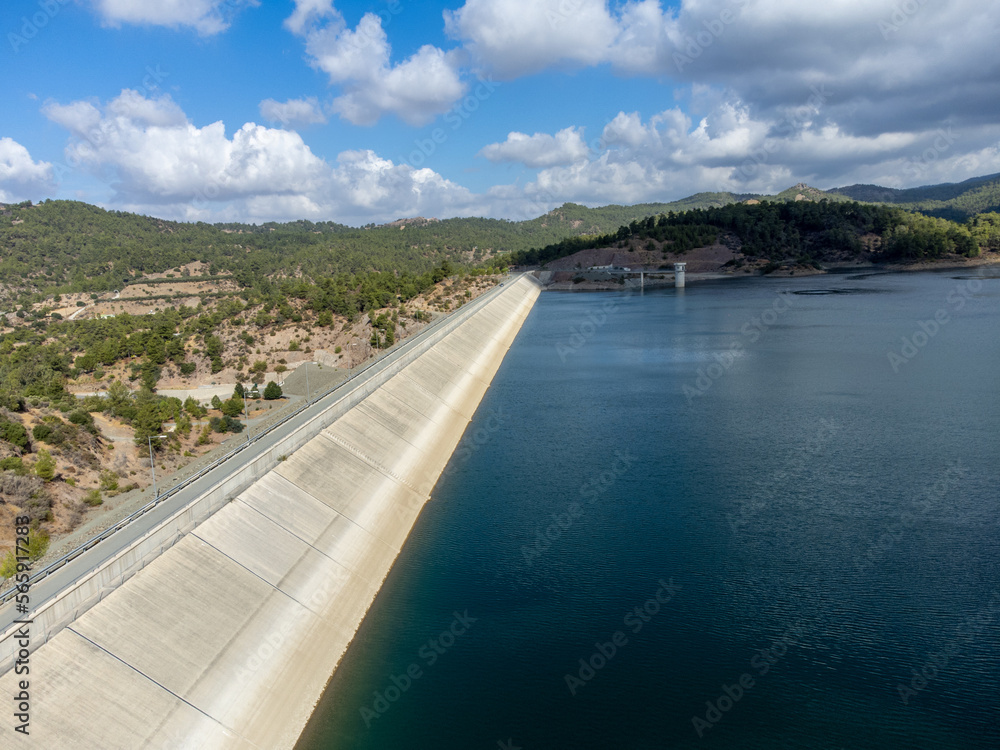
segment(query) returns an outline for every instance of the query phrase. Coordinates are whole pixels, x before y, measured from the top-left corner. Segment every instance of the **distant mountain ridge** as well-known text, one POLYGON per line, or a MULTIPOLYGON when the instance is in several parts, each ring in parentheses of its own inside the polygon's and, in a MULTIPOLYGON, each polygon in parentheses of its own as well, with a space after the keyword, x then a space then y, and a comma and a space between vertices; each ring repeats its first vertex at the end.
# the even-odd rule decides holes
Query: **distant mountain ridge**
POLYGON ((672 202, 587 207, 570 202, 527 221, 479 218, 403 218, 387 224, 352 227, 330 221, 267 222, 261 225, 237 223, 193 224, 106 210, 88 204, 64 200, 0 205, 0 298, 47 290, 94 292, 117 288, 123 283, 198 260, 209 265, 212 273, 229 273, 252 285, 254 279, 300 274, 315 277, 345 273, 426 273, 446 261, 465 266, 481 265, 494 257, 557 244, 572 238, 605 235, 648 217, 746 203, 860 202, 891 206, 961 223, 978 214, 1000 212, 1000 173, 959 182, 902 189, 859 184, 825 191, 800 183, 773 196, 747 193, 703 192, 672 202))
POLYGON ((852 201, 877 204, 889 204, 928 215, 960 222, 980 213, 1000 212, 1000 173, 970 179, 957 183, 946 183, 902 189, 860 184, 824 190, 800 183, 774 195, 724 192, 701 192, 673 202, 637 204, 631 206, 611 205, 593 208, 568 203, 539 218, 521 223, 527 226, 538 224, 545 226, 552 220, 574 221, 587 226, 592 234, 605 233, 634 220, 654 215, 698 209, 718 208, 735 203, 751 201, 810 201, 827 200, 835 202, 852 201))
POLYGON ((1000 180, 1000 173, 996 174, 973 178, 957 183, 946 183, 903 189, 890 188, 869 184, 859 184, 833 189, 827 192, 843 195, 860 202, 903 204, 925 201, 948 201, 1000 180))

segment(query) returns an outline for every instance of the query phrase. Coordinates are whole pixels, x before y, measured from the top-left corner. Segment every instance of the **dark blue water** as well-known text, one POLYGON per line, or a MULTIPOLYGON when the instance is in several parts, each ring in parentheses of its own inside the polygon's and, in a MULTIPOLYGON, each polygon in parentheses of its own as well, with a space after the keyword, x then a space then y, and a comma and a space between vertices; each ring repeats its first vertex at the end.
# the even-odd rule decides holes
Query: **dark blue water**
POLYGON ((440 750, 602 748, 1000 748, 1000 345, 1000 277, 953 272, 732 281, 638 294, 543 294, 526 322, 457 452, 298 745, 302 750, 414 748, 440 750))

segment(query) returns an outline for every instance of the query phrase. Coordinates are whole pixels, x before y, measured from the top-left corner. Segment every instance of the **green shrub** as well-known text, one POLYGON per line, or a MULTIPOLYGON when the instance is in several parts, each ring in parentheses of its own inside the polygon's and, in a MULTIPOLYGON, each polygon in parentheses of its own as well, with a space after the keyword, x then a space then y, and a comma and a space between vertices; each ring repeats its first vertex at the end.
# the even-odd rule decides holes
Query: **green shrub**
POLYGON ((99 484, 102 491, 117 491, 119 488, 119 477, 116 472, 109 470, 103 470, 100 474, 99 484))
POLYGON ((243 423, 229 416, 215 417, 211 418, 209 425, 212 431, 219 433, 241 433, 244 428, 243 423))
POLYGON ((35 474, 45 482, 51 481, 55 476, 56 465, 55 461, 48 450, 43 449, 38 452, 38 457, 34 467, 35 474))
POLYGON ((89 428, 94 426, 94 420, 92 415, 88 412, 82 409, 78 409, 70 413, 68 419, 71 423, 89 428))
POLYGON ((221 410, 226 417, 235 417, 244 411, 244 403, 243 399, 237 396, 234 396, 221 404, 221 410))
POLYGON ((83 498, 84 503, 91 507, 96 507, 103 504, 103 500, 100 491, 96 489, 92 489, 83 498))
POLYGON ((13 471, 18 474, 25 474, 25 468, 22 459, 16 456, 11 456, 1 459, 0 460, 0 470, 7 471, 13 471))
POLYGON ((30 444, 27 431, 21 423, 4 420, 0 420, 0 440, 3 440, 23 450, 30 450, 30 444))
POLYGON ((274 400, 282 398, 283 392, 280 386, 272 380, 267 385, 264 390, 263 396, 265 400, 274 400))
POLYGON ((36 441, 47 441, 52 433, 52 427, 46 424, 37 424, 32 430, 32 435, 36 441))
MULTIPOLYGON (((31 561, 37 560, 44 556, 49 546, 49 536, 41 530, 29 533, 28 540, 28 555, 31 561)), ((17 563, 15 552, 11 551, 5 556, 0 564, 0 579, 5 579, 12 578, 15 574, 17 570, 17 563)))

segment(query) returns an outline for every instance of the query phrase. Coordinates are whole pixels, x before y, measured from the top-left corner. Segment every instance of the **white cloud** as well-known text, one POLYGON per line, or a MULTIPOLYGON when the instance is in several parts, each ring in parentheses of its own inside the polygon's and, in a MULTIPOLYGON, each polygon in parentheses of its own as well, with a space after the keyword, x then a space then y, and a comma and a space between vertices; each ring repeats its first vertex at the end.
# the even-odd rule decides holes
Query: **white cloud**
POLYGON ((395 164, 390 160, 379 157, 370 150, 342 152, 338 157, 338 166, 333 175, 336 193, 345 197, 352 206, 363 211, 364 215, 384 217, 419 214, 437 216, 467 215, 485 207, 477 205, 477 197, 468 190, 446 179, 429 169, 416 169, 406 164, 395 164))
POLYGON ((93 102, 79 100, 66 105, 61 105, 55 102, 48 102, 43 106, 42 111, 50 120, 76 133, 85 133, 97 129, 101 122, 101 112, 93 102))
POLYGON ((270 98, 262 101, 259 106, 262 117, 271 122, 281 122, 284 126, 296 123, 309 124, 325 123, 327 119, 318 101, 314 96, 301 99, 291 99, 284 102, 279 102, 270 98))
POLYGON ((381 17, 367 12, 353 31, 347 27, 342 17, 330 4, 299 0, 295 12, 285 23, 288 27, 305 38, 307 52, 313 65, 327 74, 331 82, 342 86, 343 94, 333 101, 333 109, 345 119, 357 125, 371 125, 387 114, 394 114, 411 125, 424 125, 446 111, 465 93, 466 87, 460 78, 458 55, 426 44, 407 59, 394 65, 391 61, 391 50, 381 17))
MULTIPOLYGON (((289 220, 298 218, 327 219, 356 223, 389 220, 408 215, 463 215, 488 213, 488 207, 477 195, 428 169, 418 169, 379 157, 372 151, 344 151, 333 166, 315 155, 297 132, 246 123, 229 137, 221 121, 201 127, 193 125, 168 95, 149 100, 131 91, 123 91, 120 97, 103 105, 99 102, 48 103, 42 110, 50 119, 68 129, 72 136, 66 148, 68 163, 80 164, 112 182, 116 207, 187 220, 289 220)), ((31 158, 13 148, 16 163, 23 173, 31 158)), ((49 166, 36 164, 36 172, 49 166)))
POLYGON ((107 25, 116 27, 124 24, 162 26, 173 28, 189 27, 204 35, 213 35, 228 29, 233 15, 244 7, 259 5, 258 0, 94 0, 95 7, 107 25))
POLYGON ((584 140, 582 129, 570 127, 559 131, 554 135, 539 133, 530 136, 519 132, 511 132, 503 143, 490 144, 480 151, 481 155, 493 163, 508 162, 521 163, 530 168, 542 168, 572 164, 587 159, 590 150, 584 140))
POLYGON ((995 40, 1000 30, 1000 5, 973 0, 899 3, 895 0, 840 0, 819 5, 792 0, 683 0, 678 7, 666 7, 658 0, 626 0, 618 4, 603 0, 467 0, 461 8, 445 14, 446 31, 463 45, 472 67, 507 79, 555 68, 580 68, 608 65, 618 74, 663 78, 680 85, 703 84, 725 88, 763 113, 790 106, 806 98, 812 85, 832 88, 842 127, 847 127, 845 113, 852 112, 854 130, 864 131, 905 129, 908 122, 918 129, 953 112, 995 121, 1000 115, 1000 79, 996 74, 995 40))
POLYGON ((50 163, 33 161, 28 150, 21 144, 8 137, 0 137, 0 202, 10 203, 28 199, 32 199, 51 194, 55 188, 53 181, 53 167, 50 163))
POLYGON ((957 180, 1000 171, 1000 125, 991 124, 964 130, 930 129, 858 135, 823 117, 820 104, 788 108, 783 113, 761 117, 752 115, 749 106, 720 96, 710 110, 696 120, 675 107, 644 120, 638 113, 621 112, 606 125, 593 158, 541 170, 534 181, 522 187, 506 186, 491 193, 528 212, 540 213, 567 200, 592 205, 676 200, 701 191, 773 194, 803 180, 823 189, 863 182, 901 187, 957 180))
POLYGON ((42 108, 47 117, 67 128, 74 137, 66 149, 69 162, 114 170, 117 177, 116 189, 124 196, 141 196, 148 200, 173 201, 193 200, 201 196, 216 200, 227 200, 255 194, 279 194, 296 192, 315 184, 324 168, 323 162, 311 152, 296 133, 247 123, 228 139, 221 121, 199 128, 194 126, 168 95, 149 99, 126 89, 120 96, 102 108, 93 103, 75 102, 65 106, 50 104, 42 108))
POLYGON ((501 78, 512 78, 560 65, 586 66, 599 64, 608 58, 611 45, 617 34, 617 23, 608 12, 605 0, 468 0, 459 10, 445 12, 445 28, 449 35, 464 42, 476 61, 501 78))
POLYGON ((450 109, 456 100, 464 95, 467 87, 460 80, 452 55, 428 45, 423 47, 410 58, 396 66, 378 69, 366 79, 353 81, 346 87, 346 93, 334 101, 334 109, 350 122, 361 125, 372 125, 385 113, 394 113, 410 125, 426 124, 450 109))
MULTIPOLYGON (((533 218, 568 200, 592 205, 674 200, 700 191, 777 192, 801 180, 825 187, 863 182, 923 184, 1000 171, 1000 126, 994 124, 943 135, 937 130, 858 135, 824 118, 821 105, 804 103, 779 116, 756 117, 746 105, 720 92, 699 92, 696 98, 709 106, 696 118, 675 107, 645 119, 637 113, 618 112, 590 149, 584 142, 582 128, 567 128, 552 135, 511 133, 505 141, 487 146, 482 154, 497 161, 518 161, 541 171, 526 185, 498 185, 479 195, 431 170, 391 161, 369 150, 342 151, 331 163, 315 155, 297 132, 245 123, 229 136, 222 122, 197 127, 169 97, 146 98, 129 90, 113 100, 45 104, 42 112, 71 133, 66 162, 81 165, 112 185, 114 207, 171 218, 205 221, 328 220, 359 224, 417 215, 441 217, 483 215, 510 218, 533 218)), ((24 148, 7 138, 0 140, 0 190, 7 201, 51 189, 52 165, 33 161, 24 148)))
MULTIPOLYGON (((460 9, 445 12, 446 32, 463 43, 478 63, 498 75, 510 78, 560 66, 582 67, 610 63, 622 72, 655 75, 676 75, 702 58, 713 58, 719 49, 734 44, 764 52, 769 61, 786 54, 789 41, 795 53, 810 49, 822 54, 836 51, 841 35, 854 35, 853 46, 878 33, 878 20, 890 17, 896 4, 887 0, 841 0, 816 7, 791 0, 682 0, 678 8, 664 8, 659 0, 627 0, 618 4, 602 0, 467 0, 460 9)), ((759 65, 758 60, 743 60, 750 68, 759 65)))
POLYGON ((334 7, 332 0, 295 0, 295 8, 292 14, 285 20, 284 24, 293 34, 302 35, 307 25, 312 24, 324 18, 341 18, 339 14, 334 7))

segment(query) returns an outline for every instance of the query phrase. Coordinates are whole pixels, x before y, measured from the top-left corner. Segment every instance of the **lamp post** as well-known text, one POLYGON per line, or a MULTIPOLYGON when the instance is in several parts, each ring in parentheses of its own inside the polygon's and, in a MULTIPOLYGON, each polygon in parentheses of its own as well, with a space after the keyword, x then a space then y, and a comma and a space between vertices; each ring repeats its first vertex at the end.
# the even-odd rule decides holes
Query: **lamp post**
POLYGON ((152 484, 154 495, 154 499, 158 498, 158 494, 156 486, 155 475, 155 465, 151 443, 152 438, 155 437, 158 439, 167 439, 168 435, 159 435, 155 436, 148 436, 148 442, 151 466, 152 484))

